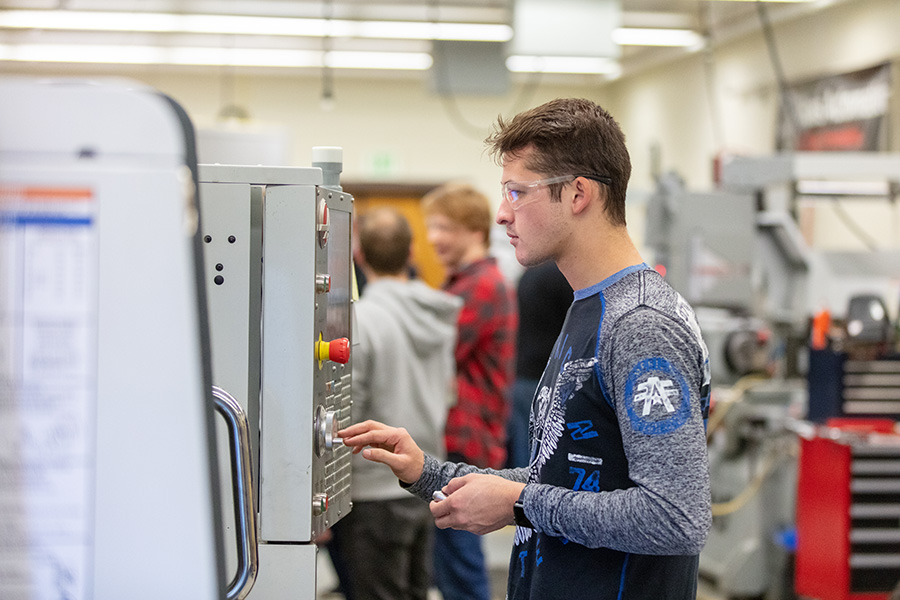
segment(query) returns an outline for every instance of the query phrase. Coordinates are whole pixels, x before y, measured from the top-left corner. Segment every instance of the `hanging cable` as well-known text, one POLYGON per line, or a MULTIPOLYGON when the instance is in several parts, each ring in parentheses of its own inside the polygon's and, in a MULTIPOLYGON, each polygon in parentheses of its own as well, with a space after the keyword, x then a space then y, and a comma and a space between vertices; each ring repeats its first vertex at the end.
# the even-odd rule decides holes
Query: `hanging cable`
POLYGON ((720 517, 732 514, 744 508, 760 491, 767 478, 773 473, 780 464, 790 459, 796 459, 798 452, 793 447, 786 452, 782 449, 777 449, 770 451, 762 465, 748 484, 734 497, 730 500, 722 502, 713 502, 711 506, 712 517, 720 517))
POLYGON ((333 41, 330 34, 330 22, 333 17, 333 4, 332 0, 325 0, 323 3, 323 17, 328 25, 328 29, 325 36, 322 39, 322 86, 320 100, 320 105, 323 110, 332 110, 334 106, 334 87, 333 70, 328 63, 333 46, 333 41))
POLYGON ((731 409, 743 401, 746 393, 768 379, 760 375, 752 374, 743 376, 731 387, 730 392, 726 398, 714 404, 707 422, 707 431, 706 433, 707 441, 711 440, 713 435, 720 426, 731 409))
MULTIPOLYGON (((771 63, 776 76, 777 85, 779 90, 780 106, 790 133, 788 139, 793 140, 800 130, 800 125, 792 97, 788 88, 787 82, 770 20, 768 10, 762 0, 756 0, 756 4, 760 21, 771 63)), ((786 148, 790 151, 794 148, 786 148)))
POLYGON ((699 13, 698 17, 700 22, 705 43, 702 55, 705 88, 709 109, 714 145, 717 151, 721 151, 726 147, 724 137, 719 104, 717 100, 716 90, 717 86, 717 77, 710 12, 711 8, 710 3, 700 3, 698 9, 699 13))
MULTIPOLYGON (((446 94, 440 94, 441 103, 454 126, 465 135, 481 141, 488 135, 487 128, 469 121, 462 113, 456 96, 451 90, 446 94)), ((519 112, 530 105, 541 79, 541 73, 534 73, 522 87, 517 97, 513 102, 513 112, 519 112)), ((444 76, 444 72, 437 72, 438 77, 444 76)))
MULTIPOLYGON (((236 83, 236 65, 222 65, 220 68, 220 108, 217 114, 217 120, 225 122, 245 122, 250 120, 250 115, 248 110, 237 102, 236 83)), ((234 40, 230 37, 230 47, 234 48, 234 40)))
MULTIPOLYGON (((457 95, 453 92, 452 85, 445 65, 446 61, 436 61, 433 65, 438 90, 445 89, 446 93, 437 92, 440 98, 442 107, 455 128, 467 137, 483 141, 488 134, 487 127, 472 122, 465 116, 460 108, 457 95)), ((531 74, 521 88, 518 95, 513 101, 513 112, 519 112, 531 106, 534 96, 542 78, 542 74, 538 72, 531 74)), ((439 21, 440 0, 430 0, 429 5, 429 13, 428 20, 434 22, 439 21)))

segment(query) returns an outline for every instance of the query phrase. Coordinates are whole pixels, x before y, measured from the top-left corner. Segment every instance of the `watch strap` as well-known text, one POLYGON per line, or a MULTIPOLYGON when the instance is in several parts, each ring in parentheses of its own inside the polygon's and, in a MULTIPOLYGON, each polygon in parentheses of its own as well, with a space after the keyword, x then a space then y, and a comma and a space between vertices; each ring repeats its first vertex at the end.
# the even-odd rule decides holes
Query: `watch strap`
POLYGON ((523 489, 513 506, 514 520, 517 526, 529 528, 533 529, 534 528, 532 524, 525 514, 524 505, 525 487, 523 489))

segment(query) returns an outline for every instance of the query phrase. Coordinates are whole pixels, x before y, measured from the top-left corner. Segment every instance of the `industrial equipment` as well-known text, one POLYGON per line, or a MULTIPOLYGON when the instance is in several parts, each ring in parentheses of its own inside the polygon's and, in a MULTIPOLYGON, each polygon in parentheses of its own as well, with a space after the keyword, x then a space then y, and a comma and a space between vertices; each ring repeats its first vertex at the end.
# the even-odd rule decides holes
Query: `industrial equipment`
POLYGON ((181 598, 219 600, 224 594, 210 374, 195 186, 195 160, 191 123, 178 105, 156 92, 128 82, 38 81, 12 78, 0 81, 0 595, 4 600, 91 599, 99 600, 181 598))
POLYGON ((806 402, 806 389, 801 380, 781 380, 748 377, 726 391, 720 390, 717 406, 709 421, 709 452, 711 491, 713 506, 713 525, 700 560, 700 576, 727 598, 747 598, 764 597, 768 600, 787 600, 792 597, 791 565, 797 471, 797 438, 792 428, 797 419, 802 417, 806 402))
MULTIPOLYGON (((213 383, 234 398, 249 418, 251 437, 249 450, 254 475, 252 486, 259 521, 243 527, 240 512, 233 522, 226 520, 226 538, 237 539, 238 549, 254 545, 244 536, 258 528, 258 566, 253 566, 239 597, 315 599, 316 538, 350 510, 350 450, 335 437, 338 429, 350 424, 352 294, 351 229, 353 198, 338 185, 342 160, 340 148, 314 148, 312 168, 215 165, 199 165, 202 230, 212 346, 213 383)), ((227 572, 239 580, 246 562, 243 552, 227 551, 227 572)), ((223 501, 227 506, 230 490, 223 488, 223 501)))
MULTIPOLYGON (((864 248, 818 248, 807 242, 810 230, 801 231, 803 209, 814 210, 818 203, 862 198, 894 207, 900 180, 900 155, 865 153, 791 153, 767 157, 734 159, 723 166, 721 190, 702 194, 687 191, 677 176, 663 176, 648 208, 648 244, 654 249, 657 267, 695 309, 710 352, 713 391, 708 433, 714 520, 708 543, 700 558, 700 576, 725 597, 792 598, 791 574, 794 549, 797 467, 800 443, 795 432, 825 404, 839 407, 822 416, 841 416, 845 410, 871 416, 872 404, 851 401, 879 394, 877 410, 900 406, 900 399, 882 383, 873 384, 869 371, 843 374, 844 359, 835 359, 832 350, 808 350, 811 317, 825 308, 832 315, 847 315, 858 340, 875 339, 885 351, 890 319, 886 305, 873 298, 900 299, 900 251, 895 247, 879 247, 867 240, 864 248)), ((849 367, 889 371, 897 361, 862 360, 846 361, 849 367)))

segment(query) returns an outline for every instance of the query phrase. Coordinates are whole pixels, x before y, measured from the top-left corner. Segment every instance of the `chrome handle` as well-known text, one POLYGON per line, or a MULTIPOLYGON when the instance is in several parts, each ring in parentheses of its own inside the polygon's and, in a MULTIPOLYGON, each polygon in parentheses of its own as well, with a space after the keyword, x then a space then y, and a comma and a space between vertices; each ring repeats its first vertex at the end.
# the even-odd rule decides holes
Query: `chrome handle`
POLYGON ((249 426, 246 414, 238 402, 227 392, 216 386, 212 386, 217 411, 224 417, 228 425, 233 481, 233 498, 238 560, 237 570, 226 591, 226 600, 243 600, 249 593, 255 581, 258 571, 258 531, 252 488, 249 426))

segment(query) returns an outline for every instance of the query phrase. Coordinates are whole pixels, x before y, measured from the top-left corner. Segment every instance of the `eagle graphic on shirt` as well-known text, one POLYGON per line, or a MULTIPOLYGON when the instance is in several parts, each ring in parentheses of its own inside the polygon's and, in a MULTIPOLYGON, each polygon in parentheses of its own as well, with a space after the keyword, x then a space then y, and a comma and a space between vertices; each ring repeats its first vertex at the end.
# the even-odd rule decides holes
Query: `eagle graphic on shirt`
MULTIPOLYGON (((539 390, 530 421, 531 457, 529 468, 529 483, 538 482, 541 469, 555 452, 565 429, 565 405, 590 377, 597 362, 596 356, 588 359, 579 359, 567 362, 554 382, 552 392, 550 386, 544 386, 539 390)), ((514 544, 518 545, 530 539, 533 533, 531 528, 516 527, 514 544)))

